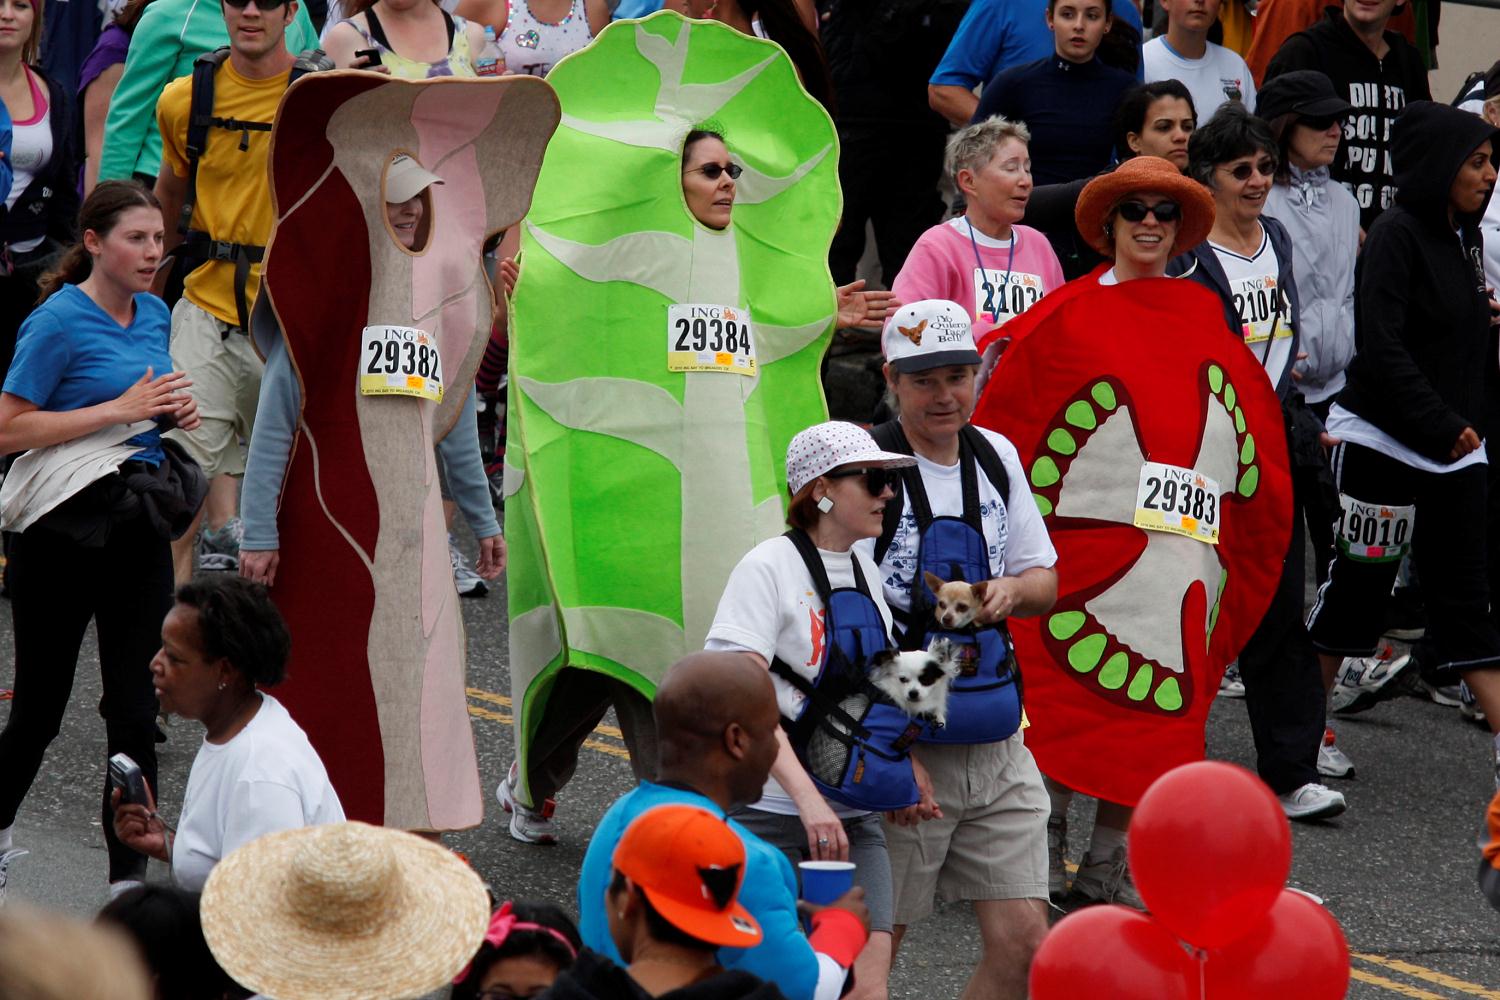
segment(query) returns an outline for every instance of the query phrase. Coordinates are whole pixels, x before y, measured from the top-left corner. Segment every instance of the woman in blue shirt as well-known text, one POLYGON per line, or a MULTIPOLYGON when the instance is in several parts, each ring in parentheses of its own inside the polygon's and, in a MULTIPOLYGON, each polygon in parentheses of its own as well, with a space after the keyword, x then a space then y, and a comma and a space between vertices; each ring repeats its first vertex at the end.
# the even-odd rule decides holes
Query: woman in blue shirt
MULTIPOLYGON (((0 884, 16 851, 12 833, 15 817, 65 713, 82 640, 90 619, 96 622, 102 678, 107 752, 128 754, 156 787, 155 718, 158 706, 148 665, 159 645, 160 624, 172 604, 173 577, 168 537, 140 503, 121 502, 123 481, 148 479, 167 459, 159 436, 162 427, 192 429, 200 420, 183 372, 173 370, 168 349, 170 322, 166 305, 148 291, 162 257, 163 219, 156 198, 136 182, 102 182, 81 207, 81 239, 41 281, 43 300, 21 327, 15 356, 0 392, 0 453, 66 446, 96 432, 118 429, 115 439, 139 448, 126 462, 67 498, 16 535, 8 564, 15 642, 14 700, 0 743, 0 884), (129 438, 128 425, 149 421, 157 425, 129 438)), ((146 859, 115 839, 107 778, 102 795, 112 892, 130 887, 143 877, 146 859)), ((0 511, 11 525, 14 511, 0 511)))
POLYGON ((984 89, 973 119, 976 123, 997 115, 1026 122, 1031 134, 1030 150, 1035 185, 1060 183, 1094 175, 1111 163, 1114 115, 1124 93, 1137 82, 1132 74, 1105 64, 1096 54, 1112 22, 1107 0, 1048 0, 1046 21, 1053 34, 1055 47, 1052 56, 1002 71, 984 89))

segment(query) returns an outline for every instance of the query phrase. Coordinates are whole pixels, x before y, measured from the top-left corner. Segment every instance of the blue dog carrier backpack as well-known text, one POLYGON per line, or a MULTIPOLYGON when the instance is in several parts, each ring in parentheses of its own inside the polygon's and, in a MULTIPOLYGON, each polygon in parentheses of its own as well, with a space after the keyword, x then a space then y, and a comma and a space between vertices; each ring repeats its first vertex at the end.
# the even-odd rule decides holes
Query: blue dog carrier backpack
MULTIPOLYGON (((903 508, 902 491, 909 497, 919 530, 918 557, 912 580, 909 611, 891 610, 900 630, 899 645, 904 649, 926 649, 937 639, 948 639, 959 651, 960 672, 950 685, 946 726, 927 725, 919 742, 950 744, 978 744, 1006 740, 1020 728, 1022 706, 1021 675, 1010 636, 1003 622, 983 627, 943 628, 935 619, 936 596, 923 579, 927 571, 946 581, 980 582, 993 577, 981 521, 977 475, 981 469, 1003 501, 1009 496, 1009 478, 998 455, 978 430, 967 424, 960 433, 960 473, 963 501, 963 517, 933 516, 918 466, 902 469, 896 497, 887 506, 884 528, 874 555, 879 564, 891 544, 903 508)), ((913 451, 897 420, 874 427, 872 435, 883 449, 911 455, 913 451)))
POLYGON ((806 696, 797 719, 781 718, 796 754, 822 795, 852 808, 876 811, 904 809, 920 799, 909 753, 922 731, 922 723, 908 716, 867 679, 870 658, 891 648, 886 626, 852 551, 851 555, 856 587, 832 589, 821 557, 807 533, 795 528, 785 533, 806 565, 825 610, 825 652, 816 680, 809 681, 777 658, 770 670, 806 696))

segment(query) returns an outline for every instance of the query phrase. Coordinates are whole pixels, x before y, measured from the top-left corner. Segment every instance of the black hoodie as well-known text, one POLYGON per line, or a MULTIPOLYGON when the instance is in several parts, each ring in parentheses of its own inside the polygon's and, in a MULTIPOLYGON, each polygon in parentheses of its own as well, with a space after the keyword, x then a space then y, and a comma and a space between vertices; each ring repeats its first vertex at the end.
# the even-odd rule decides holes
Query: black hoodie
POLYGON ((1449 220, 1449 192, 1460 167, 1486 139, 1497 145, 1492 161, 1500 163, 1500 131, 1479 117, 1445 105, 1424 101, 1411 103, 1398 118, 1391 138, 1398 190, 1395 206, 1381 215, 1368 234, 1357 266, 1355 311, 1357 352, 1336 402, 1424 456, 1444 464, 1465 426, 1485 434, 1487 381, 1495 376, 1497 358, 1483 271, 1478 222, 1484 211, 1449 220))
POLYGON ((1341 6, 1325 7, 1324 19, 1285 40, 1266 70, 1265 81, 1294 70, 1319 70, 1329 76, 1339 94, 1355 106, 1344 122, 1344 138, 1330 172, 1334 178, 1345 184, 1360 205, 1360 225, 1367 232, 1381 212, 1393 203, 1396 187, 1390 162, 1392 122, 1409 101, 1431 99, 1427 72, 1420 53, 1398 33, 1386 30, 1383 36, 1390 49, 1384 59, 1378 59, 1348 25, 1341 6))
MULTIPOLYGON (((561 973, 539 1000, 652 1000, 651 996, 634 981, 625 969, 601 955, 585 949, 570 968, 561 973)), ((660 995, 658 1000, 785 1000, 784 996, 775 985, 740 970, 721 970, 717 975, 697 983, 660 995)))

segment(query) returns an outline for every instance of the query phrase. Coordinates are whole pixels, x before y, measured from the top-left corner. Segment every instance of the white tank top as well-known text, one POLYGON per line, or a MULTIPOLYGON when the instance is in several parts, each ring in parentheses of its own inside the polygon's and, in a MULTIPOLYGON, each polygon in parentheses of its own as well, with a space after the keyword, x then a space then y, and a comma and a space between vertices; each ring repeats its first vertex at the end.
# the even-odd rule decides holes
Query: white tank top
MULTIPOLYGON (((6 202, 7 209, 13 208, 20 196, 38 175, 46 169, 53 155, 53 143, 50 119, 51 111, 44 88, 28 67, 25 72, 30 83, 36 113, 25 123, 13 122, 11 161, 13 180, 6 202)), ((44 242, 45 236, 11 245, 12 252, 28 252, 44 242)))
POLYGON ((566 16, 560 22, 552 23, 539 20, 531 12, 526 0, 512 0, 507 27, 498 42, 508 73, 543 77, 565 56, 586 46, 592 40, 583 0, 574 0, 566 16))

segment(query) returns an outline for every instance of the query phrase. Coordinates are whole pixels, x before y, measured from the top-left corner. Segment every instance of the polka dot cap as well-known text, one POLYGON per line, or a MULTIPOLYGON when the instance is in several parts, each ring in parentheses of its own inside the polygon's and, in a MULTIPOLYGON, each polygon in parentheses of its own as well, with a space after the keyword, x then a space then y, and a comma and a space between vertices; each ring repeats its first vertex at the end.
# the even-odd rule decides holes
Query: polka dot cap
POLYGON ((798 433, 789 444, 786 463, 788 486, 791 494, 795 495, 805 486, 819 476, 841 466, 853 464, 889 468, 915 465, 915 458, 897 453, 882 451, 868 432, 852 422, 831 421, 813 426, 798 433))

